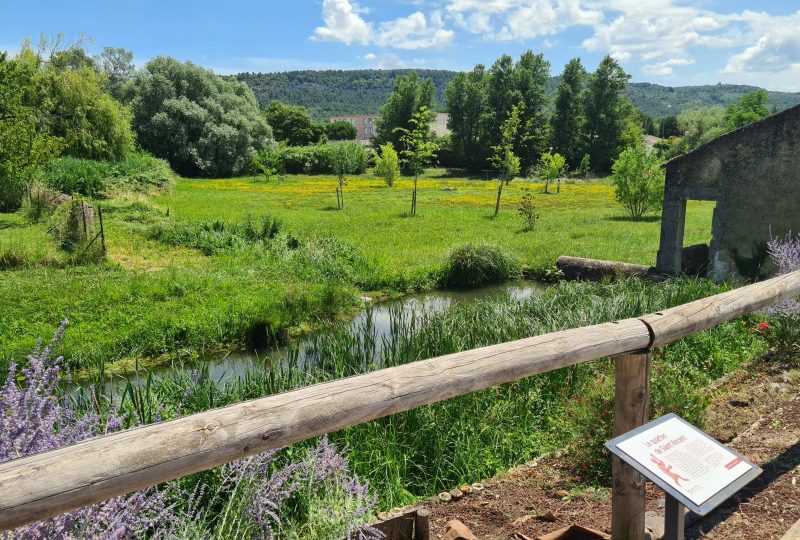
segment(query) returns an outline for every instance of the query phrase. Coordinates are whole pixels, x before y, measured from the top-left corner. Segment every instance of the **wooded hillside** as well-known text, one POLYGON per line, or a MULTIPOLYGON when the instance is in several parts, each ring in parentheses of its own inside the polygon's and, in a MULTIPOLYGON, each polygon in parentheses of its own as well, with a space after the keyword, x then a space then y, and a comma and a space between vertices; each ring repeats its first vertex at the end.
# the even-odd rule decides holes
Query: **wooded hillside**
MULTIPOLYGON (((306 106, 316 120, 327 119, 330 115, 376 113, 391 91, 395 78, 409 70, 397 70, 298 71, 275 73, 239 73, 235 78, 248 84, 253 90, 262 105, 274 100, 306 106)), ((626 92, 634 104, 650 116, 655 117, 678 114, 682 110, 689 108, 730 105, 757 88, 752 86, 723 84, 698 86, 670 87, 647 83, 629 83, 626 92)), ((455 75, 454 71, 421 69, 417 72, 423 77, 432 79, 437 90, 436 96, 437 108, 444 109, 444 88, 455 75)), ((777 92, 769 91, 770 105, 782 110, 800 103, 800 93, 777 92)), ((558 77, 553 77, 549 88, 554 92, 558 82, 558 77)))

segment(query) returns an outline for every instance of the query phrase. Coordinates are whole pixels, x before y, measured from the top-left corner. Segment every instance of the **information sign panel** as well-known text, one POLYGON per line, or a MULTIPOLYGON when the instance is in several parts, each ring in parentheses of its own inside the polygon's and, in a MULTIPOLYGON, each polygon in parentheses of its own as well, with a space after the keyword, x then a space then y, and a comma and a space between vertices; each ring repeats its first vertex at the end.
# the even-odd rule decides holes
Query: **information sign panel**
POLYGON ((708 435, 674 414, 669 414, 607 442, 606 446, 615 454, 696 514, 705 515, 761 473, 761 469, 708 435))

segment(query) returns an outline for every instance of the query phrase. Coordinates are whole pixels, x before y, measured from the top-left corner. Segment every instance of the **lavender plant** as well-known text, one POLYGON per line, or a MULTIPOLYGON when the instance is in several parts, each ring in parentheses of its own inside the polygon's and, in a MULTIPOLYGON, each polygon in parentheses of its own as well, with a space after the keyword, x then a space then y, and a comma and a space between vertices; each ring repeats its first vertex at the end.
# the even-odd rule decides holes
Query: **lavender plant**
MULTIPOLYGON (((771 237, 767 244, 769 255, 772 261, 778 268, 778 273, 783 274, 798 270, 800 270, 800 233, 795 238, 790 231, 784 238, 776 237, 771 237)), ((795 297, 770 309, 769 313, 773 315, 782 315, 795 317, 800 316, 800 299, 795 297)))
MULTIPOLYGON (((121 429, 124 418, 116 415, 112 406, 104 416, 95 411, 80 414, 65 399, 59 399, 56 390, 61 377, 62 357, 53 358, 52 351, 63 336, 67 324, 64 320, 48 347, 42 348, 40 339, 32 354, 27 357, 27 366, 18 373, 14 361, 10 365, 8 377, 0 392, 0 463, 72 444, 85 439, 121 429)), ((167 502, 169 490, 150 489, 119 497, 13 530, 0 536, 4 540, 22 538, 34 540, 56 538, 69 540, 87 538, 100 539, 169 538, 178 525, 178 516, 167 502)))
MULTIPOLYGON (((374 512, 378 498, 370 495, 369 484, 350 474, 347 461, 324 436, 315 449, 306 451, 301 460, 279 463, 279 452, 271 451, 233 462, 223 467, 220 487, 207 509, 221 505, 222 509, 216 516, 213 538, 255 538, 263 540, 380 540, 384 535, 366 524, 374 512)), ((212 522, 215 518, 206 511, 201 519, 212 522)))
MULTIPOLYGON (((350 473, 347 461, 326 438, 322 438, 316 448, 307 450, 300 461, 292 461, 275 450, 233 462, 217 470, 219 477, 215 493, 207 499, 208 486, 196 482, 194 489, 172 485, 164 489, 149 489, 80 509, 0 535, 0 540, 61 538, 66 540, 88 538, 107 540, 147 538, 224 539, 235 538, 334 540, 378 540, 383 535, 365 525, 375 509, 377 499, 369 494, 369 485, 350 473)), ((57 388, 62 376, 63 357, 53 357, 53 349, 62 338, 67 325, 64 320, 48 347, 42 348, 40 340, 27 360, 27 366, 18 372, 16 364, 12 362, 7 379, 0 392, 0 463, 69 445, 88 438, 122 429, 126 419, 113 400, 103 408, 94 394, 89 401, 97 406, 83 413, 68 400, 58 396, 57 388)), ((180 414, 184 404, 198 385, 198 373, 192 372, 175 413, 180 414)), ((140 414, 133 410, 133 423, 141 423, 140 414)))

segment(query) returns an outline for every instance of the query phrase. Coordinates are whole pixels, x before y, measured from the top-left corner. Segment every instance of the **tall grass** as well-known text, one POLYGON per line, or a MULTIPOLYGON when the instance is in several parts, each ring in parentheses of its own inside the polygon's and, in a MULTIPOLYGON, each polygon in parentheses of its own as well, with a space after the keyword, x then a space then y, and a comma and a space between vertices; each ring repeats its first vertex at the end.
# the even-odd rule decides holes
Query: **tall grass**
POLYGON ((145 152, 141 151, 129 155, 117 162, 101 161, 68 157, 63 157, 50 161, 39 174, 41 182, 51 188, 67 194, 80 194, 91 197, 101 197, 110 195, 114 190, 125 189, 147 193, 167 189, 174 180, 174 175, 166 161, 155 158, 145 152))
MULTIPOLYGON (((568 446, 576 438, 589 442, 573 448, 573 455, 592 481, 604 481, 606 456, 601 445, 610 436, 608 416, 610 361, 601 360, 529 378, 399 414, 331 434, 331 440, 348 449, 348 456, 355 471, 375 486, 385 506, 404 504, 464 482, 475 482, 549 450, 568 446)), ((341 326, 322 333, 311 340, 305 355, 314 361, 304 366, 298 365, 298 352, 290 350, 282 360, 219 385, 209 377, 208 370, 200 370, 185 402, 184 414, 421 359, 558 330, 641 315, 719 292, 721 288, 706 281, 681 280, 658 285, 634 280, 613 284, 561 283, 522 302, 508 298, 457 306, 442 314, 413 315, 399 310, 392 315, 392 334, 378 341, 369 315, 357 332, 341 326)), ((699 389, 713 379, 733 369, 763 349, 763 339, 747 331, 747 320, 730 323, 669 345, 656 354, 653 383, 653 414, 675 410, 698 422, 706 401, 699 389)), ((151 400, 171 405, 184 398, 191 373, 179 370, 153 384, 151 400)))
POLYGON ((460 288, 471 288, 514 279, 518 279, 522 276, 521 265, 514 257, 496 246, 470 243, 453 249, 449 255, 440 280, 444 286, 460 288))

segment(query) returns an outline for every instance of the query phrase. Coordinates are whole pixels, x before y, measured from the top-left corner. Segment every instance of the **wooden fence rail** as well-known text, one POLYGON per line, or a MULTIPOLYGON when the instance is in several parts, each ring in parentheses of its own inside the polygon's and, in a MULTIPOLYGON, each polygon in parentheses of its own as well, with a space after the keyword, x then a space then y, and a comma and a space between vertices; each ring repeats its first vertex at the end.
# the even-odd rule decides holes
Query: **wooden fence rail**
MULTIPOLYGON (((604 357, 626 355, 627 360, 648 357, 649 349, 800 295, 800 270, 647 316, 556 332, 425 360, 324 383, 87 440, 74 445, 0 464, 0 532, 220 465, 241 458, 382 417, 556 369, 604 357)), ((640 398, 621 401, 616 410, 626 410, 624 428, 629 430, 647 419, 640 409, 648 400, 640 398)), ((641 530, 638 513, 617 518, 618 526, 641 530)), ((638 494, 635 486, 619 496, 628 500, 638 494)), ((637 381, 635 362, 630 380, 637 381)))

